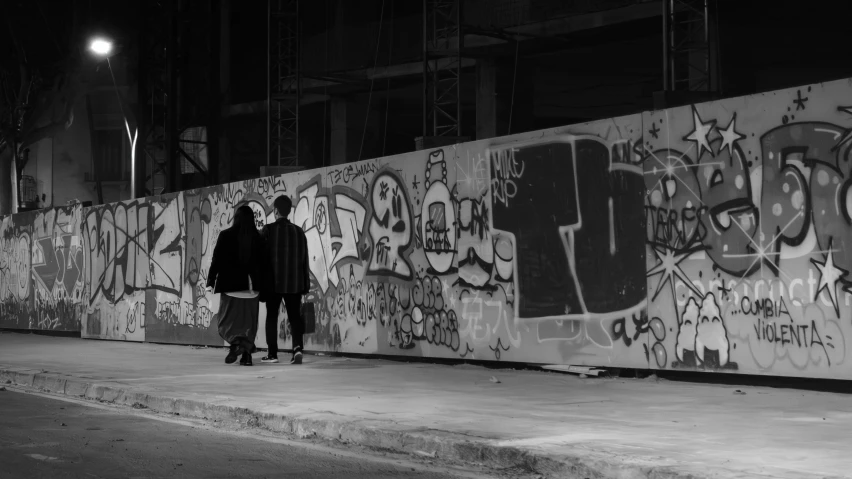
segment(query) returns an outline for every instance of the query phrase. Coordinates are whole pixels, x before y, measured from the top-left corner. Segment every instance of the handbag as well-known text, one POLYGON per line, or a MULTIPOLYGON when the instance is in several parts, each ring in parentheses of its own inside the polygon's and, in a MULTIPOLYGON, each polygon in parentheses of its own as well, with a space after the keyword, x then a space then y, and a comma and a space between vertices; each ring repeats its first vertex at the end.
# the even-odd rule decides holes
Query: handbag
POLYGON ((300 314, 304 327, 304 334, 312 334, 316 332, 316 321, 315 308, 313 302, 303 301, 300 310, 300 314))

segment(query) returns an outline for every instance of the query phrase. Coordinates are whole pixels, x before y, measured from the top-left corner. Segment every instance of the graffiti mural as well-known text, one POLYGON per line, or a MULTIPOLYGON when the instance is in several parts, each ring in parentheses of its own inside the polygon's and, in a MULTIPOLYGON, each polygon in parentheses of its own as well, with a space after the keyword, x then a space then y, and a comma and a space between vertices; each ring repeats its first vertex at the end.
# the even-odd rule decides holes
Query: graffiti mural
POLYGON ((35 323, 36 329, 70 331, 80 331, 80 319, 84 310, 83 300, 84 276, 84 254, 80 233, 82 206, 74 206, 40 211, 36 213, 32 233, 32 268, 35 323))
POLYGON ((4 217, 0 226, 0 327, 19 329, 38 329, 38 320, 35 314, 35 310, 32 277, 32 228, 35 215, 31 212, 17 215, 4 217))
POLYGON ((852 377, 845 365, 850 323, 852 254, 847 250, 852 244, 850 156, 852 116, 844 101, 851 93, 848 82, 837 82, 645 114, 644 125, 660 132, 658 139, 650 138, 636 150, 642 157, 647 191, 645 200, 648 289, 652 316, 662 321, 671 334, 664 344, 668 358, 650 366, 818 377, 852 377))
MULTIPOLYGON (((90 208, 70 207, 0 217, 0 327, 75 331, 92 338, 189 344, 224 345, 215 328, 220 298, 204 288, 218 233, 232 224, 234 208, 246 204, 254 211, 258 229, 275 220, 272 204, 277 195, 289 195, 294 206, 289 218, 308 236, 311 286, 306 300, 316 304, 316 331, 305 338, 309 350, 425 357, 841 378, 852 378, 846 354, 852 332, 852 223, 852 88, 847 80, 652 112, 266 178, 255 179, 90 208)), ((276 329, 281 347, 287 348, 290 334, 285 309, 280 309, 276 329)), ((258 345, 265 345, 265 305, 260 305, 258 345)))
POLYGON ((153 279, 159 277, 161 284, 171 284, 163 281, 162 269, 158 269, 156 262, 152 265, 149 257, 151 208, 146 200, 126 202, 86 209, 84 213, 81 228, 82 232, 85 268, 83 274, 86 291, 84 298, 85 315, 82 325, 82 336, 87 337, 143 341, 146 321, 146 292, 153 279))
POLYGON ((645 360, 646 351, 623 347, 625 343, 645 342, 648 328, 644 246, 631 240, 636 231, 644 228, 644 213, 641 206, 644 193, 643 171, 631 145, 641 140, 639 116, 560 129, 532 140, 490 142, 484 149, 469 149, 457 162, 457 180, 454 190, 458 223, 457 259, 459 279, 451 300, 457 314, 462 349, 472 357, 496 360, 570 362, 574 364, 605 364, 645 360))
POLYGON ((408 257, 414 236, 411 207, 406 185, 392 169, 387 168, 374 175, 371 187, 371 213, 369 232, 374 241, 368 268, 368 274, 379 276, 390 276, 410 281, 413 276, 413 268, 408 257))

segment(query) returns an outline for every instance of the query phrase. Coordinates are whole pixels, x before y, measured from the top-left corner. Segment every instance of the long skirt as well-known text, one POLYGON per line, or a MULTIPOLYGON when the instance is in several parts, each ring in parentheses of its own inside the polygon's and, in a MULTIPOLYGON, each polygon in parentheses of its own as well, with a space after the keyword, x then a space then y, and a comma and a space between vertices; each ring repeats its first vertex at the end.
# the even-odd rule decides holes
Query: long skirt
POLYGON ((218 331, 221 337, 230 344, 241 346, 247 351, 252 351, 256 350, 254 343, 258 328, 259 298, 236 298, 221 293, 220 298, 220 306, 218 314, 218 331))

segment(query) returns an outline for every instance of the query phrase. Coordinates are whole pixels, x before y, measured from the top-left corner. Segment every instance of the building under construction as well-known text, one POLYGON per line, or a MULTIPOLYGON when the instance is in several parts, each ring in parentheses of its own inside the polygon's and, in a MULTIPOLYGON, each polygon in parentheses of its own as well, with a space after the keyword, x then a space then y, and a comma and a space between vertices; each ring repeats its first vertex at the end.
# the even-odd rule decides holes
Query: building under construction
MULTIPOLYGON (((785 0, 771 4, 732 0, 269 0, 265 2, 234 2, 230 0, 140 0, 135 11, 106 2, 72 2, 79 44, 89 32, 106 32, 124 46, 110 61, 110 69, 90 66, 94 79, 85 100, 86 115, 76 114, 78 132, 51 156, 66 155, 85 165, 66 168, 42 154, 24 172, 37 186, 27 208, 55 206, 71 199, 101 203, 262 176, 267 172, 327 166, 442 145, 588 121, 666 107, 852 76, 852 67, 836 60, 847 55, 841 2, 822 2, 822 10, 798 11, 796 2, 785 0), (123 137, 123 115, 139 129, 134 161, 123 137), (80 135, 92 138, 86 145, 77 145, 80 135)), ((54 47, 48 36, 32 36, 48 50, 54 47)), ((57 21, 68 14, 55 11, 57 21)))

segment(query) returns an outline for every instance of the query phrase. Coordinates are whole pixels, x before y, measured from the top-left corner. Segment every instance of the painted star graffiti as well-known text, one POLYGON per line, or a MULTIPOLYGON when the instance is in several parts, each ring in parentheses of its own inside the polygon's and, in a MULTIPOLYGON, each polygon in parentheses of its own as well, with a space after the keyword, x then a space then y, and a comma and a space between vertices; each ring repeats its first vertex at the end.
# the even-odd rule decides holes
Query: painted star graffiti
POLYGON ((662 245, 654 245, 653 249, 658 261, 654 268, 647 272, 647 277, 662 275, 659 280, 653 296, 651 300, 655 300, 665 285, 669 283, 674 291, 675 280, 679 279, 691 290, 696 294, 701 296, 700 292, 692 283, 685 272, 681 268, 680 263, 702 248, 692 248, 679 251, 662 245))
POLYGON ((721 135, 723 141, 718 150, 719 152, 723 151, 726 147, 729 149, 729 153, 733 158, 735 143, 746 136, 736 131, 735 127, 736 117, 736 113, 734 113, 728 126, 724 129, 716 127, 717 132, 721 135))
POLYGON ((652 127, 649 131, 649 132, 652 136, 655 139, 659 139, 659 132, 661 131, 659 127, 658 127, 656 123, 654 123, 652 127))
POLYGON ((815 294, 815 303, 824 289, 827 292, 834 308, 836 314, 839 318, 839 306, 837 290, 837 283, 844 283, 843 279, 849 272, 835 265, 832 246, 832 241, 829 241, 827 253, 824 253, 824 261, 820 262, 815 259, 811 259, 811 263, 819 270, 820 274, 819 286, 815 294))
POLYGON ((716 124, 716 120, 711 120, 707 122, 703 122, 695 106, 692 106, 693 124, 693 131, 683 138, 684 141, 690 141, 695 143, 698 148, 697 158, 700 158, 705 148, 709 154, 714 158, 715 156, 709 144, 709 136, 716 124))
POLYGON ((796 104, 796 111, 803 110, 807 109, 805 103, 809 100, 808 97, 804 97, 803 99, 802 95, 801 90, 797 90, 797 98, 793 100, 793 103, 796 104))

